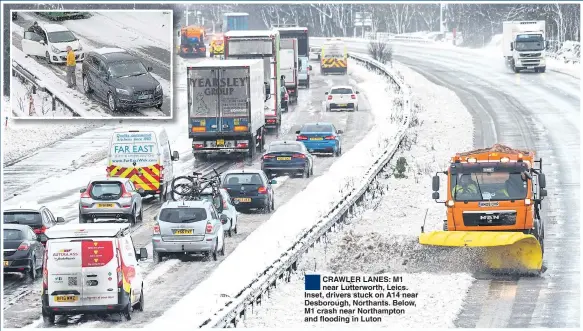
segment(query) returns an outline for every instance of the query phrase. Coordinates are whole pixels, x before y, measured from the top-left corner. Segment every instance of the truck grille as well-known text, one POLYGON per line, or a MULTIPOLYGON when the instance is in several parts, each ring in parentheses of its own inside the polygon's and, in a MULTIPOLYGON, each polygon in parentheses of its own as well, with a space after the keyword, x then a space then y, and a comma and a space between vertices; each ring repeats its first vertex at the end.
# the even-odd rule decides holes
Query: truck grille
POLYGON ((524 58, 536 58, 541 57, 542 53, 521 53, 520 52, 519 57, 524 58))
POLYGON ((490 213, 480 212, 463 212, 463 221, 465 226, 495 226, 512 225, 516 224, 516 211, 505 211, 503 212, 494 212, 490 213))

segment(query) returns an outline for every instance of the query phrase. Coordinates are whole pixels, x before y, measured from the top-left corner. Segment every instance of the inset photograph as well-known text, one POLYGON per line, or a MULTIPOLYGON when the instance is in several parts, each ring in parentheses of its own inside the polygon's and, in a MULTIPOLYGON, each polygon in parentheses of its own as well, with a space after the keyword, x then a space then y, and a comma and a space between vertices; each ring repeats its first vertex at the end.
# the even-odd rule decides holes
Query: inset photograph
POLYGON ((11 72, 10 99, 13 118, 26 119, 51 118, 55 119, 78 118, 89 119, 126 118, 172 119, 172 87, 173 15, 171 10, 116 10, 76 11, 41 11, 11 10, 11 72))

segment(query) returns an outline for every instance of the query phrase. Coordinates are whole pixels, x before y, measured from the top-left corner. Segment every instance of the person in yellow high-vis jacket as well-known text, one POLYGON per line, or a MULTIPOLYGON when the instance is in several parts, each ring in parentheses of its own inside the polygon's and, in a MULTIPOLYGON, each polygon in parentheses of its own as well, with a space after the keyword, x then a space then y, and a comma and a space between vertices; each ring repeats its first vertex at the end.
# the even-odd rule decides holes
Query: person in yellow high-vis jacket
POLYGON ((460 197, 460 195, 466 197, 474 195, 478 195, 479 191, 474 181, 470 179, 470 175, 465 174, 460 176, 459 180, 459 184, 457 184, 452 190, 452 197, 460 197))
POLYGON ((69 88, 75 88, 76 86, 76 77, 75 73, 76 67, 76 62, 75 55, 73 51, 71 46, 67 46, 66 68, 66 80, 69 88))

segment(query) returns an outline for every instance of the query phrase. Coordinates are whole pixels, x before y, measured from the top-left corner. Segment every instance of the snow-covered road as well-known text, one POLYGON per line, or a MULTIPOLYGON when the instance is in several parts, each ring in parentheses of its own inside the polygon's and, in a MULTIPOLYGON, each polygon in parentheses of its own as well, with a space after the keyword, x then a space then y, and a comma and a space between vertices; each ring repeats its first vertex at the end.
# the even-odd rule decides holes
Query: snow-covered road
MULTIPOLYGON (((37 63, 48 68, 53 73, 43 75, 43 80, 50 82, 59 81, 50 87, 56 88, 70 99, 85 103, 85 107, 94 110, 96 114, 91 114, 92 117, 104 116, 127 117, 139 116, 144 117, 171 117, 171 90, 170 86, 171 72, 170 68, 173 51, 172 15, 167 12, 146 12, 120 11, 118 12, 91 12, 92 16, 88 18, 67 20, 59 22, 73 32, 81 41, 85 52, 97 47, 122 47, 142 60, 145 65, 153 68, 152 74, 162 85, 164 92, 164 102, 161 109, 147 108, 112 113, 104 102, 92 96, 86 96, 82 90, 81 81, 80 63, 78 64, 77 75, 78 89, 73 91, 64 87, 65 69, 62 65, 48 65, 44 59, 36 59, 37 63)), ((54 22, 31 12, 19 12, 18 19, 11 22, 12 47, 22 50, 21 43, 24 31, 30 27, 35 20, 41 24, 54 22)), ((26 116, 17 112, 15 115, 26 116)))
MULTIPOLYGON (((114 126, 105 126, 43 149, 34 155, 5 169, 5 180, 9 181, 10 191, 21 193, 5 202, 9 204, 24 200, 42 200, 54 213, 76 223, 77 213, 78 189, 84 186, 90 176, 102 173, 105 168, 104 154, 107 146, 101 141, 109 136, 114 126), (21 173, 26 168, 26 174, 21 173)), ((283 115, 283 125, 279 134, 280 139, 295 139, 295 132, 303 122, 332 121, 337 127, 345 130, 343 151, 348 152, 369 130, 372 118, 366 95, 362 97, 361 111, 352 113, 327 113, 323 107, 324 93, 331 85, 355 83, 349 76, 321 76, 315 65, 314 76, 309 90, 300 89, 299 104, 290 106, 290 112, 283 115)), ((146 291, 147 300, 156 304, 148 304, 147 313, 134 315, 132 321, 120 324, 109 320, 102 323, 80 323, 80 327, 105 327, 140 326, 159 316, 179 298, 203 280, 221 261, 202 262, 197 259, 177 263, 170 268, 164 262, 161 266, 145 265, 144 272, 160 274, 160 268, 168 270, 146 291)), ((164 125, 171 138, 173 150, 178 150, 182 158, 175 167, 175 174, 183 174, 217 165, 223 169, 238 165, 231 161, 212 161, 204 163, 193 162, 191 143, 183 130, 186 116, 184 77, 186 62, 193 63, 198 60, 185 60, 177 58, 175 77, 177 113, 172 121, 165 121, 164 125)), ((8 281, 5 289, 10 305, 4 310, 6 326, 19 327, 36 321, 39 316, 38 304, 38 286, 28 286, 24 294, 18 280, 8 281), (18 296, 11 301, 12 295, 18 296)), ((337 158, 323 156, 316 159, 313 178, 306 179, 296 178, 288 180, 280 178, 281 185, 276 188, 276 209, 302 190, 313 180, 325 172, 337 158)), ((270 217, 265 214, 243 214, 240 219, 240 232, 226 241, 227 255, 256 228, 270 217)), ((144 223, 135 227, 132 238, 137 246, 147 246, 151 240, 152 220, 159 206, 158 202, 150 202, 145 210, 144 223)), ((73 318, 70 323, 86 321, 73 318)), ((269 140, 276 139, 270 135, 269 140)), ((260 166, 255 162, 254 167, 260 166)))
MULTIPOLYGON (((431 81, 455 92, 472 116, 474 127, 474 147, 490 146, 495 143, 535 150, 538 157, 543 157, 543 170, 547 174, 549 195, 543 204, 542 214, 545 222, 545 265, 548 269, 541 278, 486 279, 477 281, 468 294, 472 297, 465 306, 457 325, 467 327, 578 327, 580 312, 580 233, 579 229, 580 209, 580 177, 579 173, 580 153, 580 81, 574 77, 550 71, 543 74, 527 73, 514 74, 508 70, 499 58, 471 56, 464 52, 444 48, 432 51, 421 45, 400 45, 394 45, 394 59, 422 74, 431 81)), ((367 43, 348 43, 349 51, 366 53, 367 43)))

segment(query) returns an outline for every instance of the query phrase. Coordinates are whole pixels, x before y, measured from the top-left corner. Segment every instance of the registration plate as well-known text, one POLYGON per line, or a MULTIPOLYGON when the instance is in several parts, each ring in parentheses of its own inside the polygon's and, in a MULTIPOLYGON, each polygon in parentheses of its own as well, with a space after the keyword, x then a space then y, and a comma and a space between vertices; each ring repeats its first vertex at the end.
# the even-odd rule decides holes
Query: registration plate
POLYGON ((338 104, 338 106, 342 107, 346 107, 348 105, 346 104, 338 104))
POLYGON ((152 98, 152 95, 150 94, 146 94, 148 95, 142 95, 138 96, 138 99, 142 100, 144 99, 148 99, 152 98))
POLYGON ((277 160, 282 161, 287 161, 291 160, 291 157, 277 157, 277 160))
POLYGON ((315 137, 317 138, 310 138, 310 140, 323 140, 323 138, 319 137, 315 137))
POLYGON ((173 230, 175 235, 192 235, 193 233, 193 229, 177 229, 173 230))
POLYGON ((76 295, 58 295, 54 297, 54 301, 57 302, 74 302, 78 301, 78 296, 76 295))
POLYGON ((9 261, 4 261, 4 266, 8 266, 9 265, 9 261))
POLYGON ((224 139, 220 139, 216 141, 216 145, 219 146, 223 146, 225 143, 224 139))
POLYGON ((251 198, 236 198, 234 199, 240 202, 251 202, 251 198))
POLYGON ((100 203, 96 205, 98 206, 96 207, 101 208, 114 208, 114 204, 112 203, 100 203))

